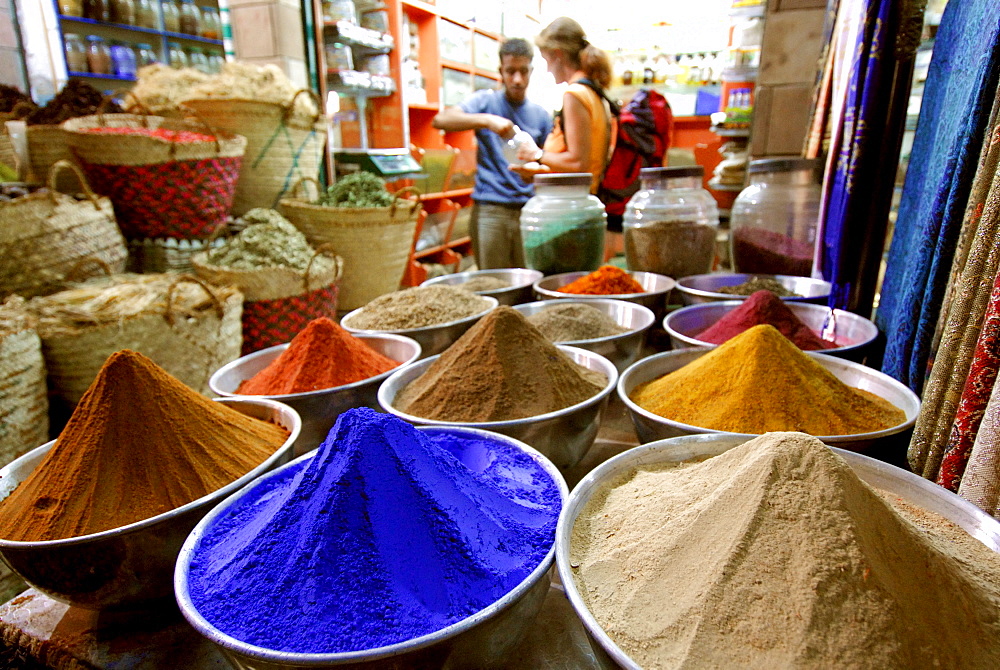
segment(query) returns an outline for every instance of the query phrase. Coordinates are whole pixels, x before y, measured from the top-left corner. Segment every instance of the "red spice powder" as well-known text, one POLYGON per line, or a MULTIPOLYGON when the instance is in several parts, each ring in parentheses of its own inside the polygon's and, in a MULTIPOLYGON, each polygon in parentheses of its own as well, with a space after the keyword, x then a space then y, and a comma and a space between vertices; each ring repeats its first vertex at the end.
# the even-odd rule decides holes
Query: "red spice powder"
POLYGON ((716 344, 721 344, 755 326, 765 324, 772 325, 783 335, 803 350, 814 350, 834 348, 839 345, 823 340, 799 319, 779 297, 767 290, 760 290, 748 297, 740 306, 728 313, 716 323, 695 337, 701 341, 716 344))
POLYGON ((124 127, 100 127, 87 129, 84 132, 95 134, 130 135, 140 135, 158 138, 177 143, 206 142, 215 142, 215 137, 206 134, 189 131, 179 131, 160 128, 124 127))
POLYGON ((292 341, 284 352, 256 375, 240 384, 237 393, 248 395, 281 395, 327 389, 364 380, 397 367, 400 363, 379 353, 367 345, 364 341, 354 337, 329 318, 321 317, 310 322, 292 341))
POLYGON ((574 281, 558 289, 559 292, 575 294, 605 295, 643 293, 645 290, 641 284, 625 271, 615 266, 606 265, 593 272, 574 281))

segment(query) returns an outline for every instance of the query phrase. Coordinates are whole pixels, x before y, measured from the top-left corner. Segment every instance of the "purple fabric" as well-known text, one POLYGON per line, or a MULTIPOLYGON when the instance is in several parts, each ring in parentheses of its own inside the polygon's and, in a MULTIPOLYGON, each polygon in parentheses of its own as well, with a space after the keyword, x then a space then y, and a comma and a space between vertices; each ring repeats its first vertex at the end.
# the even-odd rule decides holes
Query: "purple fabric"
POLYGON ((191 598, 199 612, 216 627, 239 640, 275 650, 308 653, 343 652, 377 648, 429 634, 461 620, 490 605, 523 581, 542 561, 552 546, 562 498, 557 483, 532 457, 499 440, 425 434, 397 418, 364 408, 343 414, 315 455, 262 483, 209 527, 192 560, 189 578, 191 598))

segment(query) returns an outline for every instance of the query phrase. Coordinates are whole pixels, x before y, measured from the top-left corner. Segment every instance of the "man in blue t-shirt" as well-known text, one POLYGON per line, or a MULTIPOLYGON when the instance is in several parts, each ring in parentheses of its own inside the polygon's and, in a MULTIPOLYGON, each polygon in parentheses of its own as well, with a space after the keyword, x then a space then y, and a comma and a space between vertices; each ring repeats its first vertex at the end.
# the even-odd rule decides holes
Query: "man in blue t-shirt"
POLYGON ((503 150, 508 139, 514 136, 514 125, 528 133, 538 147, 543 144, 552 127, 552 117, 543 107, 526 100, 526 92, 532 69, 533 49, 525 39, 514 38, 504 41, 499 49, 502 90, 480 90, 458 105, 448 107, 434 117, 433 127, 447 131, 475 130, 478 143, 476 180, 472 195, 474 203, 471 216, 470 231, 476 261, 479 269, 524 267, 524 259, 519 226, 520 210, 534 192, 533 186, 511 171, 503 150))

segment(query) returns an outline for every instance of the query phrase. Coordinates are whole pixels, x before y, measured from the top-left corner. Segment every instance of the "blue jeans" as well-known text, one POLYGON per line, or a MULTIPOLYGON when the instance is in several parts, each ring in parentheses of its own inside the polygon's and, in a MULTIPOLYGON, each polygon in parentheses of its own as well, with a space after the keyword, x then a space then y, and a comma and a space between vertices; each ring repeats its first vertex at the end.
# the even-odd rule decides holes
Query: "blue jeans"
POLYGON ((501 205, 483 202, 473 202, 470 223, 470 233, 476 262, 479 269, 515 268, 524 267, 524 254, 520 231, 519 217, 522 205, 501 205))

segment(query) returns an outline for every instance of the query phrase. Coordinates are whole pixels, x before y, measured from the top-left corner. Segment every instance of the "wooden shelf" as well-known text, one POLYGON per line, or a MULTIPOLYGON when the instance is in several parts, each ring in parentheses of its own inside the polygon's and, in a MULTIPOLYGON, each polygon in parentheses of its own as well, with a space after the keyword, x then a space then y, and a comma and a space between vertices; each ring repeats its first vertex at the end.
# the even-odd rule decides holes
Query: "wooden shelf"
POLYGON ((414 258, 418 260, 428 258, 447 251, 453 251, 460 248, 463 249, 471 245, 471 237, 465 236, 448 242, 448 243, 431 247, 415 253, 414 258))
POLYGON ((432 112, 436 113, 440 110, 440 106, 435 103, 408 103, 407 107, 412 111, 421 111, 432 112))
POLYGON ((465 189, 459 189, 442 192, 423 194, 419 197, 421 201, 438 200, 447 198, 450 199, 457 199, 471 196, 473 189, 471 188, 467 188, 465 189))

